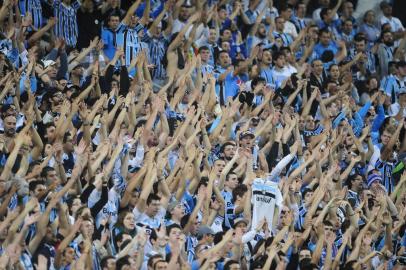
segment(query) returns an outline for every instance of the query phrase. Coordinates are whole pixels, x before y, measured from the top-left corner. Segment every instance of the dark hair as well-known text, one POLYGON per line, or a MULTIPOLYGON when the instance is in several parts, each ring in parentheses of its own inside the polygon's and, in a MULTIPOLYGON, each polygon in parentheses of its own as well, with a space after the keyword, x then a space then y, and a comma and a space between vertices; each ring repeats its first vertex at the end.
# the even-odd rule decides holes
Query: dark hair
POLYGON ((262 77, 254 77, 256 78, 252 79, 251 84, 251 88, 253 89, 260 83, 266 83, 266 79, 262 77))
POLYGON ((146 203, 148 206, 152 201, 156 200, 154 201, 160 201, 161 199, 157 194, 151 193, 148 197, 146 203))
POLYGON ((117 268, 115 269, 121 270, 124 266, 129 265, 130 265, 129 259, 130 257, 131 256, 127 255, 121 258, 116 261, 116 266, 117 268))
POLYGON ((46 177, 48 173, 48 172, 52 171, 56 171, 55 170, 53 167, 47 166, 46 167, 45 166, 41 172, 40 176, 44 178, 46 178, 46 177))
POLYGON ((210 50, 208 46, 201 46, 200 48, 199 46, 198 53, 200 54, 202 50, 210 50))
POLYGON ((244 184, 240 184, 233 190, 232 194, 233 198, 232 199, 233 204, 237 198, 237 196, 242 197, 248 190, 247 186, 244 184))
POLYGON ((101 261, 101 265, 102 269, 105 267, 107 267, 108 260, 111 259, 115 259, 115 257, 110 255, 106 255, 108 256, 103 257, 101 261))
POLYGON ((156 255, 152 255, 148 258, 147 265, 147 266, 152 267, 154 266, 152 265, 154 260, 155 259, 160 258, 162 260, 163 258, 161 254, 154 254, 156 255))
MULTIPOLYGON (((224 153, 225 148, 230 145, 232 146, 236 146, 235 142, 229 141, 226 142, 222 145, 220 149, 220 153, 224 153)), ((252 87, 252 82, 251 85, 252 87)))
POLYGON ((233 175, 237 175, 236 172, 235 172, 231 170, 232 171, 230 171, 227 173, 226 178, 225 180, 228 181, 230 176, 233 175))
POLYGON ((37 186, 40 185, 45 185, 45 182, 41 180, 36 180, 29 182, 29 189, 30 191, 34 191, 37 186))
POLYGON ((200 187, 203 186, 207 187, 208 185, 209 180, 208 177, 204 176, 203 175, 200 180, 197 187, 197 189, 198 191, 200 187))
POLYGON ((364 36, 363 33, 357 33, 354 37, 354 42, 359 42, 364 41, 366 42, 365 34, 364 36))
POLYGON ((169 237, 169 235, 172 229, 178 228, 178 229, 182 230, 181 226, 177 225, 179 224, 173 223, 175 224, 172 224, 166 227, 166 233, 169 237))
POLYGON ((332 223, 328 220, 325 219, 323 222, 323 225, 328 226, 334 227, 332 223))
MULTIPOLYGON (((155 266, 160 262, 168 262, 166 260, 162 259, 160 260, 159 260, 156 262, 155 263, 153 266, 153 269, 155 269, 155 266)), ((169 255, 169 254, 168 253, 168 255, 169 255)))
POLYGON ((228 260, 224 265, 223 270, 229 270, 231 265, 234 264, 239 264, 239 262, 235 260, 228 260))
POLYGON ((322 8, 320 12, 320 16, 321 20, 324 20, 324 16, 326 16, 329 10, 332 10, 329 8, 322 8))
POLYGON ((279 58, 283 56, 284 58, 285 54, 280 51, 278 51, 274 53, 272 59, 273 57, 273 61, 275 61, 279 59, 279 58))
POLYGON ((319 36, 320 36, 324 33, 330 34, 330 30, 326 27, 319 30, 319 36))

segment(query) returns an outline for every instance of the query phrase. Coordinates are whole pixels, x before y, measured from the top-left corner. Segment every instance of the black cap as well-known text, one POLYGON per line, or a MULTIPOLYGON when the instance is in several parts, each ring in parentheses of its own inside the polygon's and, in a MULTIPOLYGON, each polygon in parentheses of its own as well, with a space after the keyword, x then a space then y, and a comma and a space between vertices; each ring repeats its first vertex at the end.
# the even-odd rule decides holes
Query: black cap
POLYGON ((240 140, 247 136, 249 136, 253 138, 255 138, 255 136, 251 131, 247 130, 248 131, 241 132, 239 138, 240 140))
POLYGON ((406 61, 402 61, 404 60, 397 62, 396 64, 397 68, 401 67, 405 67, 406 65, 406 61))
POLYGON ((388 7, 392 7, 391 3, 390 3, 386 1, 382 1, 380 4, 380 8, 382 9, 388 7))

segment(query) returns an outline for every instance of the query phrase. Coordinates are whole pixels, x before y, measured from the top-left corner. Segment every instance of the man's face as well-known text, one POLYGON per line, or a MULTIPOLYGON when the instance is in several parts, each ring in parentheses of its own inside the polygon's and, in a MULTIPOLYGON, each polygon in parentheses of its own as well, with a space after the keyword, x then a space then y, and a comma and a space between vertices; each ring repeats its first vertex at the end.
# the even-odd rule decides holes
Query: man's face
POLYGON ((338 79, 340 74, 339 67, 336 65, 335 65, 331 67, 330 70, 330 76, 335 80, 337 80, 338 79))
POLYGON ((322 76, 321 75, 323 71, 323 65, 322 61, 318 60, 317 60, 313 62, 313 69, 314 73, 318 76, 322 76))
POLYGON ((232 174, 228 175, 226 182, 225 180, 225 185, 232 190, 235 189, 238 184, 238 178, 236 174, 232 174))
POLYGON ((201 50, 200 54, 202 62, 205 63, 207 63, 210 57, 210 52, 211 51, 207 50, 203 49, 205 50, 201 50))
POLYGON ((284 19, 280 17, 281 18, 276 19, 275 24, 276 22, 276 30, 280 32, 282 32, 284 28, 285 20, 286 19, 284 19))
POLYGON ((330 33, 323 32, 320 37, 320 43, 323 45, 327 46, 330 42, 330 33))
POLYGON ((221 173, 223 170, 225 166, 225 162, 224 161, 219 159, 220 160, 216 160, 214 164, 214 169, 217 176, 218 177, 220 177, 221 173))
POLYGON ((146 211, 145 211, 147 215, 151 217, 155 217, 159 211, 161 204, 159 200, 152 200, 149 205, 147 205, 146 211))
POLYGON ((231 160, 233 157, 234 156, 236 147, 232 145, 227 145, 224 149, 224 156, 227 160, 231 160))
POLYGON ((227 15, 227 10, 222 8, 222 9, 219 10, 218 13, 220 19, 222 20, 226 19, 228 14, 227 15))
POLYGON ((286 63, 285 56, 281 55, 276 59, 275 64, 278 68, 282 68, 284 67, 286 63))
POLYGON ((272 62, 272 55, 271 51, 267 50, 263 52, 262 56, 262 60, 265 65, 270 65, 272 62))
POLYGON ((250 148, 252 147, 252 143, 253 139, 251 136, 244 136, 240 141, 241 146, 244 148, 250 148))
POLYGON ((5 114, 3 114, 3 117, 12 116, 17 117, 17 111, 14 105, 11 105, 9 109, 7 110, 5 114))
POLYGON ((223 32, 222 39, 224 41, 230 41, 232 39, 232 35, 231 31, 227 29, 228 30, 224 30, 223 32))
POLYGON ((356 42, 355 43, 356 51, 359 52, 365 52, 366 48, 366 46, 364 45, 366 45, 364 40, 356 42))
POLYGON ((216 29, 210 29, 209 31, 209 35, 208 40, 210 44, 211 42, 211 44, 216 42, 217 40, 217 33, 216 29))
POLYGON ((332 14, 332 10, 330 9, 328 9, 326 13, 323 17, 322 20, 327 23, 329 23, 327 24, 331 23, 332 19, 331 12, 332 14))
POLYGON ((299 4, 297 10, 297 15, 301 17, 304 17, 306 13, 306 5, 304 4, 299 4))
POLYGON ((178 228, 172 228, 170 232, 169 233, 168 238, 169 236, 169 242, 172 243, 178 243, 181 238, 182 231, 178 228))
POLYGON ((109 27, 114 30, 117 28, 120 22, 120 20, 118 16, 111 16, 109 21, 108 24, 109 27))
POLYGON ((92 222, 88 220, 86 220, 82 222, 81 227, 81 231, 82 235, 90 237, 92 237, 92 236, 94 232, 94 227, 92 222))
POLYGON ((115 270, 116 268, 116 260, 113 258, 111 258, 107 260, 107 270, 115 270))
POLYGON ((345 21, 344 25, 343 26, 344 33, 345 32, 348 34, 352 32, 353 28, 353 23, 350 21, 345 21))
POLYGON ((12 116, 9 116, 4 119, 4 131, 7 137, 13 137, 15 135, 16 131, 16 117, 12 116))
POLYGON ((310 250, 304 249, 306 250, 301 250, 299 254, 299 261, 301 261, 306 258, 311 259, 311 255, 310 250))
POLYGON ((45 185, 40 184, 36 186, 34 190, 34 196, 38 198, 40 194, 42 194, 47 189, 45 185))
POLYGON ((388 43, 394 42, 393 41, 393 36, 391 32, 386 32, 383 36, 383 40, 385 44, 388 43))
POLYGON ((58 179, 57 174, 55 170, 51 170, 47 172, 46 179, 47 183, 54 183, 58 181, 58 179))
POLYGON ((228 67, 231 63, 231 62, 229 54, 224 52, 220 54, 220 64, 223 68, 228 67))
POLYGON ((64 257, 65 261, 69 263, 69 264, 73 262, 75 258, 75 250, 71 247, 67 247, 64 252, 64 257))
POLYGON ((385 7, 384 6, 383 11, 382 9, 384 15, 387 16, 391 16, 392 14, 392 7, 389 5, 385 7))
POLYGON ((53 126, 49 126, 48 128, 47 126, 46 132, 46 136, 48 140, 49 141, 53 141, 55 138, 55 127, 53 126))
POLYGON ((332 226, 328 225, 324 225, 324 232, 326 237, 333 233, 334 233, 334 228, 332 226))
POLYGON ((399 77, 406 77, 406 66, 399 66, 398 69, 398 73, 399 77))
POLYGON ((286 10, 281 13, 281 17, 282 15, 285 20, 289 20, 291 18, 292 14, 292 9, 288 8, 286 10))
POLYGON ((305 127, 308 130, 313 130, 315 127, 315 121, 313 117, 313 115, 312 117, 311 115, 307 117, 305 127))
POLYGON ((189 9, 186 7, 181 7, 179 15, 179 19, 182 21, 186 21, 189 17, 189 9))
POLYGON ((352 3, 350 2, 346 2, 344 6, 344 10, 347 16, 352 16, 354 11, 354 7, 352 3))
POLYGON ((84 72, 84 68, 81 66, 79 66, 77 67, 72 70, 72 74, 73 74, 80 77, 83 76, 84 72))
POLYGON ((392 136, 393 135, 388 132, 386 131, 385 130, 381 136, 381 141, 384 146, 388 144, 392 136))
POLYGON ((360 177, 359 175, 353 180, 352 185, 353 189, 356 190, 360 190, 360 187, 361 189, 363 183, 363 179, 361 175, 360 177))
POLYGON ((164 261, 158 261, 154 266, 154 270, 164 270, 168 269, 168 263, 164 261))
POLYGON ((52 65, 48 67, 48 70, 47 74, 51 79, 55 79, 57 74, 57 70, 56 65, 52 65))

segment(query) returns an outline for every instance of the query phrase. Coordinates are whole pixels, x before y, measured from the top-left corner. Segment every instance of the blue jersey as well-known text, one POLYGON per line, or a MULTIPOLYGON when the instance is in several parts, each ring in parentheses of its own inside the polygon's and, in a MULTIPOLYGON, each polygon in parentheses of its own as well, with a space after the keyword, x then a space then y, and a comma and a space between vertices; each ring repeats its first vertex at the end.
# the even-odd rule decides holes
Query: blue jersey
POLYGON ((31 13, 32 19, 32 24, 34 28, 39 29, 41 28, 43 24, 42 11, 41 1, 39 0, 20 0, 19 2, 19 6, 21 14, 21 15, 26 16, 27 13, 31 13))
POLYGON ((234 212, 235 208, 235 206, 232 200, 232 193, 225 190, 224 189, 221 193, 224 199, 225 203, 224 223, 224 224, 227 229, 232 228, 234 224, 233 222, 235 218, 234 212))
POLYGON ((68 46, 75 47, 77 42, 78 33, 77 16, 76 18, 77 8, 78 10, 81 4, 77 1, 73 1, 69 7, 58 0, 54 0, 54 15, 57 19, 57 23, 55 26, 55 34, 57 37, 61 37, 65 39, 65 41, 68 46))
POLYGON ((117 47, 119 47, 123 48, 124 53, 125 63, 121 63, 124 65, 128 67, 129 66, 131 62, 142 49, 141 41, 139 37, 139 34, 144 28, 143 24, 138 23, 133 27, 125 26, 125 29, 118 34, 117 39, 117 47))

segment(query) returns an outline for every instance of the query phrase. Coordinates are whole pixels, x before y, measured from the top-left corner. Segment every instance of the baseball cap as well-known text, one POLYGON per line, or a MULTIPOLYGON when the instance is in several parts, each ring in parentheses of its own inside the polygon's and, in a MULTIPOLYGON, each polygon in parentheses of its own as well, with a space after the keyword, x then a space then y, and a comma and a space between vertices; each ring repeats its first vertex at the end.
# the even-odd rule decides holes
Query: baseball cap
POLYGON ((367 184, 369 189, 373 183, 376 182, 382 183, 382 177, 378 174, 370 174, 367 179, 367 184))
POLYGON ((392 7, 392 6, 389 2, 385 1, 382 1, 380 4, 380 8, 382 9, 388 7, 392 7))
POLYGON ((402 67, 406 67, 406 61, 402 60, 396 63, 396 67, 399 67, 397 68, 402 67))
POLYGON ((214 231, 209 227, 205 225, 201 225, 198 230, 197 233, 197 235, 201 237, 205 235, 215 235, 214 231))
POLYGON ((47 68, 48 67, 56 64, 56 62, 52 60, 42 60, 42 64, 44 68, 47 68))
POLYGON ((247 136, 249 136, 253 138, 255 138, 255 136, 251 131, 247 130, 248 131, 241 132, 239 138, 240 140, 247 136))
POLYGON ((3 104, 5 105, 1 106, 1 113, 5 113, 10 109, 14 109, 15 111, 15 107, 10 104, 3 104))
POLYGON ((404 94, 406 94, 406 87, 401 87, 398 92, 399 95, 404 94))
POLYGON ((182 203, 176 200, 173 201, 169 203, 167 208, 168 212, 170 212, 178 205, 182 204, 182 203))
POLYGON ((234 228, 240 223, 245 223, 248 227, 249 221, 243 218, 238 218, 234 220, 234 224, 233 228, 234 228))

